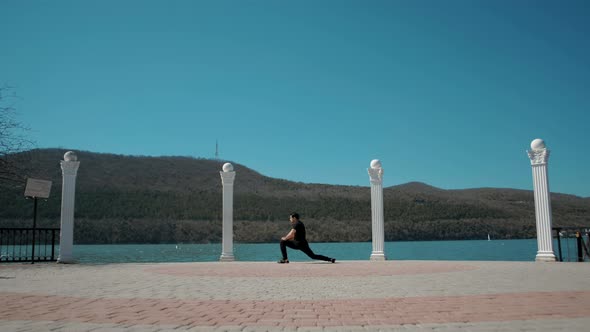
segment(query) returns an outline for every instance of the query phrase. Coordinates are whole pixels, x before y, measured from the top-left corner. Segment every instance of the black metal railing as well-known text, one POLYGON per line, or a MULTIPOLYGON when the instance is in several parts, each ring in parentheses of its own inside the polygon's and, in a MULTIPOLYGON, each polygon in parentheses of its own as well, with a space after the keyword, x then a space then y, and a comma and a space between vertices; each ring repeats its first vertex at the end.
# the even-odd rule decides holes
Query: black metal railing
POLYGON ((566 261, 573 261, 582 262, 590 260, 590 227, 553 227, 552 230, 555 231, 555 237, 557 241, 558 253, 558 260, 562 262, 564 254, 561 246, 565 246, 566 261), (571 259, 573 255, 576 259, 571 259))
POLYGON ((57 261, 57 252, 56 248, 58 245, 60 228, 0 228, 0 262, 30 262, 53 261, 57 261))

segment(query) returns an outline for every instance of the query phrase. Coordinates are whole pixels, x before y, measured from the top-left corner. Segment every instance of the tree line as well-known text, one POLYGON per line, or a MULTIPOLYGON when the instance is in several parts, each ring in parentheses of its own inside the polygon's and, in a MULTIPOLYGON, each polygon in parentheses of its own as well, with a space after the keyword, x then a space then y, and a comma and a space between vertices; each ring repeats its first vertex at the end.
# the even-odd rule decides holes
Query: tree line
MULTIPOLYGON (((82 152, 77 153, 81 164, 77 179, 75 211, 75 242, 80 243, 201 243, 221 241, 222 196, 219 172, 223 161, 184 157, 138 157, 82 152)), ((295 211, 301 215, 309 230, 308 235, 312 242, 371 241, 371 207, 369 187, 309 184, 269 178, 234 162, 237 173, 234 200, 234 239, 240 242, 275 242, 289 230, 288 214, 295 211)), ((494 238, 535 238, 534 199, 531 191, 489 188, 462 190, 443 190, 419 183, 410 183, 383 189, 385 240, 450 240, 487 238, 487 234, 494 238)), ((53 180, 51 197, 38 203, 39 226, 58 227, 61 207, 61 173, 57 162, 67 149, 31 150, 11 157, 30 170, 25 176, 53 180)), ((12 187, 3 187, 0 191, 0 227, 26 227, 32 223, 33 202, 24 198, 24 185, 12 187)), ((590 226, 590 199, 555 193, 552 197, 553 226, 590 226)))

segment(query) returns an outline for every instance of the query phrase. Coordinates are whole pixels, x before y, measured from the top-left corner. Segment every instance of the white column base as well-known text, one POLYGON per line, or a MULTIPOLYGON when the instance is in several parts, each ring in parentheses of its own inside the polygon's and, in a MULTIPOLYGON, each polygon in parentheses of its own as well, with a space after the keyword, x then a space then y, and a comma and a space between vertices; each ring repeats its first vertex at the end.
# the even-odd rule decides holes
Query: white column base
POLYGON ((553 252, 538 252, 536 256, 535 261, 540 262, 555 262, 557 261, 556 257, 553 252))
POLYGON ((385 261, 386 259, 386 258, 383 252, 373 252, 370 257, 370 260, 373 261, 385 261))
POLYGON ((78 262, 74 260, 73 257, 58 257, 57 262, 57 263, 64 264, 74 264, 78 262))
POLYGON ((229 254, 223 253, 222 254, 220 257, 220 261, 225 262, 235 261, 235 258, 233 254, 229 254))

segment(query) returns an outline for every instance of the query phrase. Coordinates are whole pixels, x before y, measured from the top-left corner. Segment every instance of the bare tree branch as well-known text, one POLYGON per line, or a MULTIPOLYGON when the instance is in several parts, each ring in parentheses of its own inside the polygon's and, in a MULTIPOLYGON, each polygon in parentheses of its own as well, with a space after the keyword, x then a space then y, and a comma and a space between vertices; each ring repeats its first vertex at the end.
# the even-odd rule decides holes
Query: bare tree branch
POLYGON ((29 129, 20 122, 16 120, 16 109, 14 104, 18 98, 15 93, 13 88, 9 86, 0 86, 0 187, 11 187, 18 186, 24 182, 24 173, 22 169, 22 156, 18 155, 32 148, 33 142, 25 136, 29 129))

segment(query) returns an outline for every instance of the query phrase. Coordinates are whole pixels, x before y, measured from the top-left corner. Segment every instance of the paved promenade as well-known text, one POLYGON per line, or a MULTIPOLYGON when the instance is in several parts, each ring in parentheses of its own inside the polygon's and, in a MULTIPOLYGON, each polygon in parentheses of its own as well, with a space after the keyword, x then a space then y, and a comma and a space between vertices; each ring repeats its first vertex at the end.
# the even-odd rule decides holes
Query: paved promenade
POLYGON ((590 263, 411 261, 339 261, 335 264, 308 261, 281 265, 273 262, 190 263, 86 265, 78 264, 66 265, 53 263, 23 264, 0 264, 0 331, 111 331, 414 331, 590 331, 590 263))

